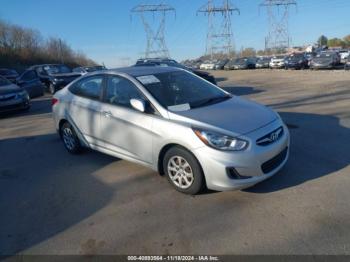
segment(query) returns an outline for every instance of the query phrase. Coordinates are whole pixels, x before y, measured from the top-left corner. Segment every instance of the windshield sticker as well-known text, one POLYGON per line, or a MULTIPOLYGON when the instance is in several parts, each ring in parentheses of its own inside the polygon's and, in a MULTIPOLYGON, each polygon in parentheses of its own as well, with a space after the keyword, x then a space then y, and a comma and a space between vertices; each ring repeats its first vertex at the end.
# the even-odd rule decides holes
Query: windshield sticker
POLYGON ((187 111, 191 109, 190 105, 187 103, 185 104, 170 106, 169 105, 168 110, 176 112, 185 111, 187 111))
POLYGON ((153 75, 149 75, 145 76, 141 76, 136 78, 144 85, 148 85, 151 84, 160 83, 160 80, 156 77, 153 75))

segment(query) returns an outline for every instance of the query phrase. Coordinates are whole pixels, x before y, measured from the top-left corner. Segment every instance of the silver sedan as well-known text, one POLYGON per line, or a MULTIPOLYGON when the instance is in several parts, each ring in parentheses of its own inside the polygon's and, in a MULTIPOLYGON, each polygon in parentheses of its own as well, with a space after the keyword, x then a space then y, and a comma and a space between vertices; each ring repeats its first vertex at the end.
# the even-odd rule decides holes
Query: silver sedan
POLYGON ((285 164, 289 156, 289 131, 277 113, 264 106, 232 95, 191 73, 180 69, 168 67, 131 67, 97 72, 83 76, 55 94, 52 101, 55 125, 67 150, 75 154, 81 152, 86 147, 123 159, 147 166, 166 176, 170 182, 178 191, 189 194, 196 194, 206 187, 218 191, 248 188, 276 174, 285 164))

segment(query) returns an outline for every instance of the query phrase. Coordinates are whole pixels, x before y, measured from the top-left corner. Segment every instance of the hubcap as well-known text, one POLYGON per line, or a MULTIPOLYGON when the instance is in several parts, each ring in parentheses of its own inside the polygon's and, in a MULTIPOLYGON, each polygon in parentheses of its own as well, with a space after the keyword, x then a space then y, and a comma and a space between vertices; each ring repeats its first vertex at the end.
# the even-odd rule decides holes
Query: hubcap
POLYGON ((62 134, 63 140, 66 146, 69 150, 73 150, 75 146, 75 138, 71 129, 69 128, 64 128, 62 134))
POLYGON ((193 172, 191 167, 189 163, 182 157, 178 156, 174 156, 169 160, 167 168, 168 170, 168 174, 174 184, 178 187, 182 189, 187 189, 193 184, 194 180, 193 172))

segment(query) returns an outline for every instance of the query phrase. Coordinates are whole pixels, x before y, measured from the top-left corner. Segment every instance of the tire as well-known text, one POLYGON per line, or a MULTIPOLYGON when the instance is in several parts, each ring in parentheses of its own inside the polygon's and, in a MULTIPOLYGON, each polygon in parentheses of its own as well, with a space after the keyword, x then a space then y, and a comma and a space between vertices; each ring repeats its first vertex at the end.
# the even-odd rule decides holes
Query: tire
POLYGON ((53 95, 56 93, 56 89, 52 83, 50 83, 49 88, 49 93, 53 95))
POLYGON ((199 163, 195 157, 188 151, 180 147, 171 147, 166 153, 163 159, 163 168, 164 173, 167 177, 169 182, 174 186, 176 190, 182 193, 190 195, 195 195, 199 193, 205 186, 205 181, 202 169, 199 163))
POLYGON ((76 133, 71 125, 67 122, 66 122, 61 126, 60 131, 61 138, 67 151, 71 153, 72 154, 78 154, 82 152, 82 147, 76 133))

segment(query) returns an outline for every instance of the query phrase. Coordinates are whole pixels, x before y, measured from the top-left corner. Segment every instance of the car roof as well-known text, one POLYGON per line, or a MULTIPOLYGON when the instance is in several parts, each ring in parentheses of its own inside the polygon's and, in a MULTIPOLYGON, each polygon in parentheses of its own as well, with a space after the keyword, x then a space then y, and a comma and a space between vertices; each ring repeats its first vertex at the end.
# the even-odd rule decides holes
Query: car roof
POLYGON ((174 72, 178 71, 182 71, 181 69, 173 67, 150 67, 144 66, 146 67, 140 66, 138 67, 129 67, 121 68, 106 70, 106 72, 117 73, 122 73, 127 74, 134 77, 163 73, 174 72))

